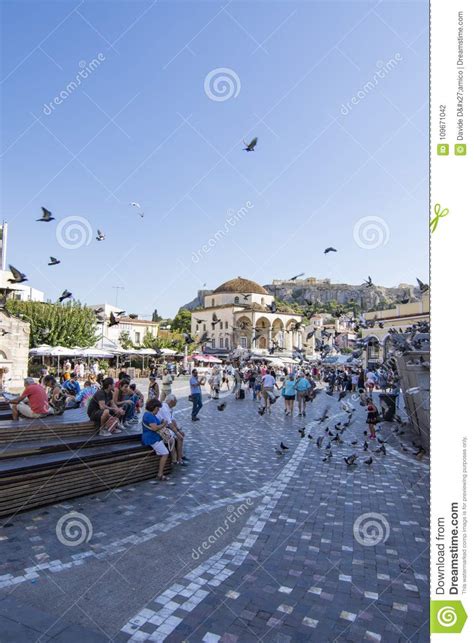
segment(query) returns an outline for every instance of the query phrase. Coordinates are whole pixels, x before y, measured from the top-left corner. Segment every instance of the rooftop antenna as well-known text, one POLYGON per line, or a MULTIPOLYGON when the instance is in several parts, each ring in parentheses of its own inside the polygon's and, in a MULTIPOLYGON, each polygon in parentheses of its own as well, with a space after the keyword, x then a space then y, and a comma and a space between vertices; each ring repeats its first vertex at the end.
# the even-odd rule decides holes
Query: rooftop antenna
POLYGON ((118 296, 119 290, 123 290, 126 289, 122 286, 115 286, 112 288, 116 290, 115 301, 115 305, 117 308, 118 304, 118 296))

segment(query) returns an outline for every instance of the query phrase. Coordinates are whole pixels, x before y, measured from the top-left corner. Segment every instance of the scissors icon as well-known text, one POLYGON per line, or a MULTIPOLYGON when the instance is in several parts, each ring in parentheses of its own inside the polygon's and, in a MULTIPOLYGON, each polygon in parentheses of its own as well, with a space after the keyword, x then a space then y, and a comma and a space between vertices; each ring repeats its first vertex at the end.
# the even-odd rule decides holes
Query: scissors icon
POLYGON ((431 232, 433 233, 436 229, 438 225, 439 220, 449 214, 449 209, 445 208, 446 209, 441 210, 441 206, 438 202, 434 207, 434 212, 435 216, 431 219, 430 224, 431 232))

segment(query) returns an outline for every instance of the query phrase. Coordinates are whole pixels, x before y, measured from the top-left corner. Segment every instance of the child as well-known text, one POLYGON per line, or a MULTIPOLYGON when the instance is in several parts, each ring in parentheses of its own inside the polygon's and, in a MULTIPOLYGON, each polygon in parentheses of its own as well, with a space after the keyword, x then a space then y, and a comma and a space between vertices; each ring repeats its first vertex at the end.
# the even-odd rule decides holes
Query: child
POLYGON ((367 417, 366 422, 368 425, 370 434, 369 439, 376 439, 376 425, 378 421, 378 411, 371 397, 367 397, 367 417))

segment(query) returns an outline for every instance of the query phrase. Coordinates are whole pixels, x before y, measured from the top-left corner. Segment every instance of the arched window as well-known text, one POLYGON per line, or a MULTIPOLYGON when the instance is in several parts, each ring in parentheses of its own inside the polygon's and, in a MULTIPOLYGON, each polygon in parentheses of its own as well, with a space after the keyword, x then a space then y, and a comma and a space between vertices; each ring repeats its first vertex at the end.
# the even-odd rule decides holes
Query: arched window
POLYGON ((211 306, 214 307, 215 305, 215 300, 213 297, 211 300, 211 306))
POLYGON ((261 304, 262 306, 265 305, 265 300, 263 296, 261 299, 261 304))
POLYGON ((238 296, 237 295, 234 299, 234 303, 236 304, 240 303, 238 302, 240 301, 238 296))

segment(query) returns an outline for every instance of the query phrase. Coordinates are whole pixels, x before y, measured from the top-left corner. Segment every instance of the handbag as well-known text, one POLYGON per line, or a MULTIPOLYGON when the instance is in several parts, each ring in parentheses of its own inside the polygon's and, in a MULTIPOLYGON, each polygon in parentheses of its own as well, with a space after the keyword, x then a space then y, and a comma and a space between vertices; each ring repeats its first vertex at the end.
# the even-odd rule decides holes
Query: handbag
POLYGON ((151 431, 157 433, 166 445, 171 452, 174 448, 175 437, 173 432, 167 427, 163 427, 162 429, 158 429, 158 431, 155 431, 148 425, 143 422, 143 426, 151 431))

